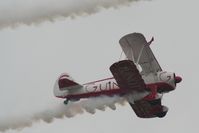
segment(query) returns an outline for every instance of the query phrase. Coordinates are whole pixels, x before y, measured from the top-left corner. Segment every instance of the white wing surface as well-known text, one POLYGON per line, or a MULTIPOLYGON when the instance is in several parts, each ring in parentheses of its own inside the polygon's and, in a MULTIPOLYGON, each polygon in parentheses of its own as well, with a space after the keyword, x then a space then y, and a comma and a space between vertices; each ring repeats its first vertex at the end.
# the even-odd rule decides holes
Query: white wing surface
POLYGON ((130 33, 132 34, 125 35, 125 36, 121 38, 119 42, 125 54, 128 59, 133 61, 135 64, 139 64, 142 68, 142 70, 141 74, 147 75, 147 74, 151 73, 155 73, 162 70, 154 55, 149 46, 151 44, 147 42, 144 36, 140 33, 130 33))

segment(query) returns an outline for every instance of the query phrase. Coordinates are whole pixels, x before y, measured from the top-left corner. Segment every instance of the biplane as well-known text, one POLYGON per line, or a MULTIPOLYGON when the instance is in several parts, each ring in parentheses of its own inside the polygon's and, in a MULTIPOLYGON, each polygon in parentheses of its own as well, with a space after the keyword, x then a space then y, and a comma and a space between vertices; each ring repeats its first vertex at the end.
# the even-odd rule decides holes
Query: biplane
POLYGON ((79 84, 73 80, 71 76, 67 73, 63 73, 56 81, 54 88, 54 94, 56 97, 65 99, 64 104, 66 104, 70 101, 77 101, 83 98, 96 97, 104 95, 110 96, 117 95, 123 97, 127 100, 137 116, 141 118, 152 118, 157 117, 162 118, 167 114, 168 110, 167 106, 162 105, 161 101, 163 94, 175 90, 177 83, 180 83, 182 79, 180 76, 176 76, 175 73, 162 70, 162 69, 155 57, 150 47, 151 43, 153 42, 154 38, 147 42, 144 36, 140 33, 133 33, 126 35, 119 40, 120 45, 123 51, 127 58, 114 63, 110 66, 110 70, 113 76, 113 77, 108 78, 83 84, 83 85, 79 84))

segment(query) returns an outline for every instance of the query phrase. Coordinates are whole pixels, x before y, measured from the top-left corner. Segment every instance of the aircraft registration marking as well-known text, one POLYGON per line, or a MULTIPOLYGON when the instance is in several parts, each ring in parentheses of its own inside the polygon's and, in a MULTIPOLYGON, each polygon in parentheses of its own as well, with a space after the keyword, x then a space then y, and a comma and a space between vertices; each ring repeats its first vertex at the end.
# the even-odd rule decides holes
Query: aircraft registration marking
POLYGON ((110 81, 106 81, 98 83, 94 83, 86 85, 85 88, 86 92, 96 92, 103 91, 107 91, 115 89, 119 89, 119 88, 116 82, 112 81, 108 80, 110 81))

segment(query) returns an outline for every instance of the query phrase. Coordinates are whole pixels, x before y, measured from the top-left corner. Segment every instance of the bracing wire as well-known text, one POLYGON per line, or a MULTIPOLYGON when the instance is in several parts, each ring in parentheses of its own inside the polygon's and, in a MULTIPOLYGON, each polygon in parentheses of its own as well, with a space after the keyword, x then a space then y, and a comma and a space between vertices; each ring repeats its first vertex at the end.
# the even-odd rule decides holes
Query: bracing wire
POLYGON ((119 62, 121 59, 123 54, 123 50, 122 50, 119 58, 119 62))

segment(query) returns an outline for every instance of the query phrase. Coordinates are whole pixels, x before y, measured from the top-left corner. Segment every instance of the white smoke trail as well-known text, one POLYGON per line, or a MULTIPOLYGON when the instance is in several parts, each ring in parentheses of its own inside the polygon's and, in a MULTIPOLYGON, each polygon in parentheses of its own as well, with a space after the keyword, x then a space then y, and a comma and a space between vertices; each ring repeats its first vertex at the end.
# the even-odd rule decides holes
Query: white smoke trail
POLYGON ((25 115, 16 117, 7 118, 3 120, 4 119, 0 119, 0 131, 6 131, 10 129, 11 130, 17 130, 22 129, 26 127, 30 127, 33 123, 43 120, 44 122, 51 123, 55 118, 57 119, 61 119, 65 117, 69 117, 67 118, 73 117, 78 114, 82 114, 85 111, 90 112, 88 113, 94 114, 96 109, 98 109, 104 111, 106 107, 109 107, 114 110, 116 109, 115 104, 118 103, 122 105, 124 105, 125 99, 121 97, 117 96, 110 97, 106 96, 101 96, 101 97, 86 99, 88 100, 82 100, 78 102, 75 103, 71 102, 67 105, 62 104, 46 109, 43 111, 35 113, 30 116, 25 115))
POLYGON ((127 5, 131 2, 136 1, 140 1, 138 0, 7 0, 5 1, 1 1, 0 4, 0 28, 11 27, 15 27, 21 24, 31 25, 32 24, 37 24, 46 21, 53 21, 58 18, 71 17, 95 13, 99 11, 99 10, 103 8, 118 7, 122 5, 127 5))

